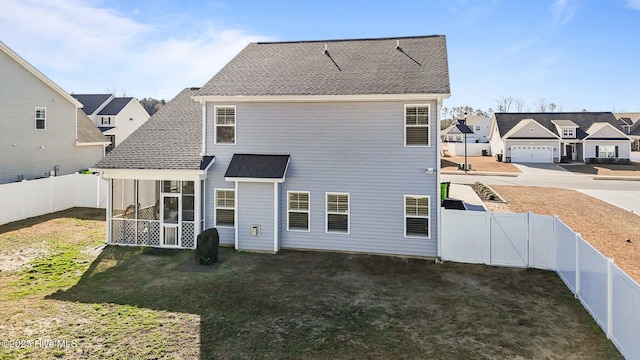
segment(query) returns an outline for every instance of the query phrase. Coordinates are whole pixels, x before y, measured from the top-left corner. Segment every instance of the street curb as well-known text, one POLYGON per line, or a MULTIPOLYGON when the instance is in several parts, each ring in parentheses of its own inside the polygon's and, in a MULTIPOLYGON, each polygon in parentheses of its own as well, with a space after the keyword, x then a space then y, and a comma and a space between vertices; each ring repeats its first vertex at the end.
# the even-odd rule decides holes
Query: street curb
POLYGON ((476 172, 472 170, 471 172, 465 173, 461 170, 453 171, 445 170, 440 172, 442 173, 440 174, 461 175, 468 175, 489 176, 494 176, 513 177, 517 177, 522 173, 515 173, 493 172, 476 172))
POLYGON ((612 180, 631 181, 640 181, 640 177, 636 177, 628 176, 630 177, 620 176, 606 176, 602 175, 604 176, 593 176, 592 179, 595 180, 612 180))

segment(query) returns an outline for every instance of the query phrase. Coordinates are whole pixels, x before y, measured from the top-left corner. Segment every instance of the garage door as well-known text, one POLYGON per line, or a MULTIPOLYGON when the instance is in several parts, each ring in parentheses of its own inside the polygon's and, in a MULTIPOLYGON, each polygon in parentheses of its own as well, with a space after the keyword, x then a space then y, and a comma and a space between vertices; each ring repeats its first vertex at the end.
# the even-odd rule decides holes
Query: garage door
POLYGON ((553 163, 553 148, 550 146, 511 146, 511 162, 532 163, 553 163))

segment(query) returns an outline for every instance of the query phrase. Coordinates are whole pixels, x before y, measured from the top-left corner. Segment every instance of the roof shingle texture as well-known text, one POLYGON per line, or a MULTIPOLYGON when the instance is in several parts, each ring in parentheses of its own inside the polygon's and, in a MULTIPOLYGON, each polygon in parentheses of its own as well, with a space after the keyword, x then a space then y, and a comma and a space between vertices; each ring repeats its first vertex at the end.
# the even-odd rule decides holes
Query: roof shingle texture
POLYGON ((77 136, 76 138, 79 143, 107 143, 109 142, 105 136, 101 132, 90 119, 82 109, 77 109, 77 136))
POLYGON ((618 130, 623 131, 616 117, 610 112, 564 112, 562 113, 554 112, 552 113, 495 113, 495 116, 500 135, 503 136, 507 133, 522 120, 527 119, 534 119, 543 126, 556 135, 561 136, 558 132, 556 127, 551 121, 564 120, 569 120, 579 126, 576 133, 578 139, 583 139, 588 135, 585 131, 591 127, 594 123, 603 122, 609 123, 618 130))
POLYGON ((116 115, 134 98, 130 97, 116 97, 111 100, 97 115, 116 115))
POLYGON ((238 178, 280 179, 284 178, 289 161, 290 155, 270 155, 248 154, 234 154, 232 159, 225 173, 225 177, 238 178))
POLYGON ((197 95, 227 96, 330 95, 412 94, 450 94, 446 41, 444 35, 375 39, 313 41, 266 43, 251 43, 201 88, 197 95))
POLYGON ((91 115, 103 104, 113 95, 110 94, 70 94, 77 100, 83 104, 83 109, 86 114, 91 115))
POLYGON ((191 98, 197 91, 187 87, 164 106, 125 140, 93 167, 99 169, 160 169, 199 170, 203 159, 201 155, 202 131, 202 106, 191 98))

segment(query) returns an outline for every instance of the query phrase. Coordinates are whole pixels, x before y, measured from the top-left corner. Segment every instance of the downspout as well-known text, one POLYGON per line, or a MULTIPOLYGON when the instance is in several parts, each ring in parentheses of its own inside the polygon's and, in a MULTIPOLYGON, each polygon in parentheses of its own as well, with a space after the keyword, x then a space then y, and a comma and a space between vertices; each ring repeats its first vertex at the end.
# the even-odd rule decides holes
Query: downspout
POLYGON ((436 139, 437 143, 436 150, 436 162, 435 166, 436 178, 436 195, 437 203, 436 201, 437 227, 437 257, 442 259, 442 227, 441 190, 441 161, 440 136, 440 114, 442 103, 442 97, 437 97, 436 106, 436 139))

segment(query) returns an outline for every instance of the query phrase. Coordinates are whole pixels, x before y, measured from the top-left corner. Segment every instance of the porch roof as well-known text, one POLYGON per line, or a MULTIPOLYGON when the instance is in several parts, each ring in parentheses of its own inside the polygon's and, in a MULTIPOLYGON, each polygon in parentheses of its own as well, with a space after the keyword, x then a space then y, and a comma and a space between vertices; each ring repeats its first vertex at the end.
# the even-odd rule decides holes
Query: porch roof
POLYGON ((225 179, 240 180, 251 180, 284 181, 284 179, 289 162, 290 155, 272 155, 250 154, 234 154, 225 174, 225 179))
POLYGON ((116 147, 92 168, 97 171, 109 169, 172 170, 205 170, 214 158, 210 156, 202 156, 202 105, 194 101, 191 97, 197 92, 198 88, 186 88, 170 101, 126 139, 116 147))

